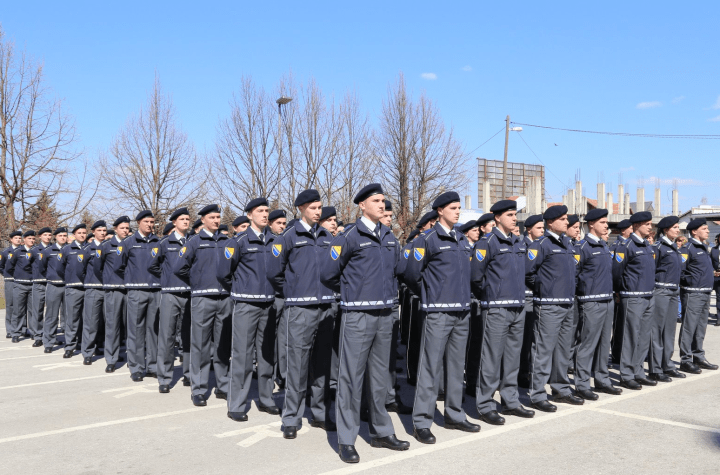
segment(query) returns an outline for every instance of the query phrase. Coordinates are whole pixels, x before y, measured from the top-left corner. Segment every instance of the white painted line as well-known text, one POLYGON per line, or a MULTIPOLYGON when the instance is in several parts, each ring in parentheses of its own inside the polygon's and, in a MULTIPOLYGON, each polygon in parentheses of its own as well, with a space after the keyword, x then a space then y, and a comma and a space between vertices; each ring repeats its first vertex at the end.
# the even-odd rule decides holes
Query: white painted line
POLYGON ((43 357, 48 357, 55 356, 52 354, 42 354, 40 355, 26 356, 16 357, 6 358, 0 359, 0 361, 5 361, 16 360, 32 358, 43 357))
POLYGON ((52 384, 59 383, 79 381, 86 380, 102 378, 127 375, 129 373, 121 372, 119 373, 113 373, 95 376, 84 377, 68 379, 48 381, 31 383, 2 387, 0 387, 0 390, 21 388, 52 384))
POLYGON ((695 430, 720 434, 720 429, 692 424, 683 423, 665 419, 653 418, 635 414, 609 410, 605 409, 588 407, 588 410, 601 413, 644 421, 663 424, 695 430))

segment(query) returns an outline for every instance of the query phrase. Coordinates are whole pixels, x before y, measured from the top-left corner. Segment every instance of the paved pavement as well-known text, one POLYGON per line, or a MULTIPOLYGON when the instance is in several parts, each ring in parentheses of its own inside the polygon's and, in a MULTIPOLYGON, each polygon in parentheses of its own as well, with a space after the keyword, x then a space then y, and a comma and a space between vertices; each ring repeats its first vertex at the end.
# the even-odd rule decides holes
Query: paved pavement
MULTIPOLYGON (((434 432, 439 442, 433 446, 422 445, 411 438, 412 424, 409 416, 392 415, 399 438, 412 441, 410 451, 400 452, 371 448, 365 423, 356 446, 362 463, 348 466, 338 459, 336 435, 305 425, 294 442, 281 438, 279 418, 258 412, 254 401, 246 423, 236 423, 226 418, 226 402, 210 397, 208 407, 196 408, 190 403, 189 388, 175 386, 169 394, 158 394, 156 379, 133 384, 125 365, 112 374, 104 373, 105 361, 99 357, 92 366, 83 366, 80 355, 66 361, 59 350, 47 356, 27 340, 16 345, 5 339, 0 340, 0 458, 4 473, 110 474, 251 473, 311 474, 368 472, 384 474, 421 473, 644 473, 720 474, 720 371, 710 371, 639 391, 627 391, 621 396, 600 395, 600 400, 580 407, 561 405, 555 414, 540 413, 530 420, 511 417, 504 427, 483 425, 480 434, 469 434, 442 429, 442 403, 438 403, 434 432)), ((709 326, 705 345, 709 361, 720 362, 720 327, 709 326)), ((475 420, 474 398, 468 398, 464 406, 471 420, 475 420)), ((403 400, 412 401, 412 390, 403 381, 403 400)), ((276 395, 277 405, 282 405, 282 391, 276 395)))

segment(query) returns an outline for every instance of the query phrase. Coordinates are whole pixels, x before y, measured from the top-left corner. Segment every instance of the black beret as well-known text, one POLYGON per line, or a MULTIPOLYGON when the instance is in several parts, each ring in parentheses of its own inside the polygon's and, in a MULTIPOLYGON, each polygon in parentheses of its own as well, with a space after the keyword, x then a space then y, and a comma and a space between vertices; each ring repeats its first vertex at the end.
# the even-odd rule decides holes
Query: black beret
POLYGON ((421 228, 426 225, 429 221, 438 219, 438 215, 436 211, 434 210, 429 212, 428 212, 422 216, 417 225, 417 229, 421 228))
POLYGON ((127 216, 121 216, 114 221, 113 226, 114 227, 116 227, 123 223, 130 223, 130 218, 127 216))
POLYGON ((81 229, 87 229, 87 227, 85 223, 81 223, 79 224, 73 228, 72 233, 74 233, 81 229))
POLYGON ((45 233, 52 233, 52 229, 49 227, 44 227, 40 229, 37 234, 40 235, 44 234, 45 233))
POLYGON ((574 214, 568 216, 568 226, 572 226, 578 223, 579 223, 580 220, 578 215, 574 214))
POLYGON ((604 217, 608 216, 608 210, 606 209, 596 208, 597 209, 590 210, 585 216, 584 221, 586 222, 590 222, 595 221, 604 217))
POLYGON ((472 229, 478 227, 477 221, 471 220, 459 227, 460 232, 465 233, 466 233, 472 229))
POLYGON ((532 215, 527 218, 524 223, 525 230, 531 228, 541 221, 543 221, 543 217, 540 213, 536 215, 532 215))
POLYGON ((286 217, 286 213, 285 210, 279 209, 270 212, 268 218, 268 222, 271 222, 277 219, 286 217))
POLYGON ((113 230, 108 230, 107 235, 109 236, 113 236, 115 235, 115 231, 113 230))
POLYGON ((202 226, 203 223, 202 223, 201 219, 198 218, 193 225, 192 228, 194 230, 201 226, 202 226))
POLYGON ((634 214, 630 217, 630 223, 634 224, 639 223, 650 221, 652 220, 652 215, 650 212, 646 211, 642 211, 634 214))
POLYGON ((314 202, 321 201, 320 195, 318 191, 314 189, 309 189, 303 191, 299 193, 295 201, 293 205, 297 207, 305 204, 314 202))
POLYGON ((337 220, 337 226, 339 227, 344 226, 344 222, 340 220, 337 220))
POLYGON ((68 231, 66 227, 59 227, 52 233, 55 235, 62 233, 67 233, 68 231))
POLYGON ((9 237, 12 238, 16 236, 18 236, 22 237, 22 232, 18 230, 16 231, 12 231, 14 232, 10 233, 9 237))
POLYGON ((23 235, 23 237, 35 236, 36 234, 34 230, 27 230, 23 235))
POLYGON ((455 202, 460 202, 460 198, 458 193, 453 191, 442 193, 442 194, 435 199, 432 206, 433 210, 436 210, 449 204, 455 202))
POLYGON ((198 214, 200 216, 205 216, 206 214, 213 213, 220 213, 220 206, 216 204, 210 204, 201 209, 198 214))
POLYGON ((322 210, 320 220, 321 221, 337 215, 335 207, 329 206, 327 207, 322 207, 322 210))
POLYGON ((149 210, 143 210, 136 216, 135 221, 138 222, 143 219, 149 217, 154 217, 151 211, 149 210))
POLYGON ((707 224, 707 222, 706 218, 697 218, 692 220, 688 223, 688 224, 686 229, 689 231, 697 229, 701 227, 702 226, 707 224))
POLYGON ((293 226, 298 220, 299 219, 294 218, 287 222, 287 227, 289 228, 293 226))
POLYGON ((668 216, 663 218, 659 221, 659 222, 657 226, 658 229, 664 229, 673 227, 675 224, 679 222, 679 218, 676 216, 668 216))
POLYGON ((163 229, 162 234, 164 236, 168 235, 170 231, 174 228, 174 224, 173 223, 169 223, 165 225, 163 229))
POLYGON ((170 217, 169 219, 170 221, 174 221, 183 215, 190 215, 189 211, 187 207, 181 207, 173 212, 170 217))
POLYGON ((376 183, 372 183, 367 185, 360 190, 356 195, 353 200, 354 204, 358 204, 371 196, 378 194, 384 194, 383 190, 380 184, 376 183))
POLYGON ((105 221, 103 220, 98 220, 91 226, 91 230, 94 230, 99 227, 107 227, 107 225, 105 221))
POLYGON ((513 200, 501 200, 496 203, 490 208, 490 212, 497 214, 501 214, 508 210, 517 210, 517 202, 513 200))
POLYGON ((244 211, 248 212, 257 207, 262 206, 269 206, 266 198, 260 197, 261 198, 256 198, 252 200, 245 206, 244 211))
POLYGON ((567 206, 563 205, 555 205, 548 208, 543 214, 543 220, 551 220, 556 219, 562 216, 567 214, 568 210, 567 206))
POLYGON ((489 222, 494 220, 494 213, 485 213, 476 221, 478 225, 479 226, 483 226, 485 225, 489 222))
POLYGON ((416 229, 414 229, 409 235, 407 239, 407 241, 410 241, 414 239, 419 233, 420 232, 416 229))
POLYGON ((621 231, 631 227, 631 223, 630 220, 626 219, 620 221, 617 226, 617 229, 621 230, 621 231))
POLYGON ((235 227, 245 223, 249 223, 249 219, 248 217, 243 215, 244 216, 239 216, 232 222, 232 226, 235 227))
POLYGON ((393 210, 392 205, 392 203, 388 200, 386 198, 385 203, 385 211, 391 211, 393 210))
POLYGON ((221 231, 227 231, 229 230, 227 225, 225 224, 220 224, 218 230, 221 231))

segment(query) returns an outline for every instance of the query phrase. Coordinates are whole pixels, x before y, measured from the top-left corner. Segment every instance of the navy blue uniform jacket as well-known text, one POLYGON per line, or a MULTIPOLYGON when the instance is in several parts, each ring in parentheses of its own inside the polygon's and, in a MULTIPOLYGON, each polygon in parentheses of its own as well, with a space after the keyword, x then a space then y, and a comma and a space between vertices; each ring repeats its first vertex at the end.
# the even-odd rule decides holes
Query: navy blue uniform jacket
POLYGON ((275 292, 267 276, 267 262, 273 258, 268 243, 275 240, 270 240, 264 232, 262 241, 254 231, 249 227, 246 232, 241 233, 234 239, 229 239, 217 267, 217 278, 230 294, 233 300, 247 302, 274 302, 275 292))
POLYGON ((612 263, 613 255, 604 240, 588 234, 585 239, 581 240, 575 247, 577 264, 577 298, 579 302, 602 301, 611 300, 613 291, 612 276, 612 263))
POLYGON ((223 254, 228 240, 227 236, 219 232, 211 235, 206 229, 202 229, 193 239, 187 241, 185 246, 180 249, 178 256, 179 258, 175 264, 174 274, 191 287, 192 296, 205 296, 218 295, 225 296, 229 293, 223 288, 217 278, 217 269, 219 261, 223 254))
POLYGON ((570 304, 574 302, 576 283, 575 279, 577 262, 574 249, 569 238, 565 235, 557 236, 546 229, 545 234, 531 244, 527 251, 526 266, 526 284, 533 289, 533 301, 538 304, 559 305, 570 304))
POLYGON ((471 265, 471 278, 473 293, 483 307, 524 307, 525 291, 525 258, 527 250, 525 239, 513 235, 505 236, 496 226, 475 244, 471 265))
MULTIPOLYGON (((691 237, 681 251, 682 254, 687 256, 684 269, 681 276, 681 290, 685 292, 691 292, 710 293, 713 287, 714 281, 713 267, 709 250, 706 245, 691 237)), ((17 280, 17 271, 16 273, 16 282, 17 280)))
POLYGON ((613 289, 622 296, 631 297, 643 297, 652 296, 655 285, 655 249, 645 240, 634 233, 623 243, 618 245, 614 253, 613 268, 613 289))

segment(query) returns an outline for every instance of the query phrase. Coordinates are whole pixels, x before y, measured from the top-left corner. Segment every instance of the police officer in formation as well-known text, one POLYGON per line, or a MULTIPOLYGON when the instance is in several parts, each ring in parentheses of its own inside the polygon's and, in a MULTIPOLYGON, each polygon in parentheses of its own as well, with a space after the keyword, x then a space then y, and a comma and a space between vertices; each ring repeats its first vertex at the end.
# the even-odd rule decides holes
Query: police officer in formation
POLYGON ((74 238, 73 242, 64 246, 59 256, 58 272, 65 282, 65 318, 64 327, 65 347, 64 358, 71 358, 78 347, 81 336, 85 292, 84 285, 84 248, 87 235, 87 226, 82 223, 73 228, 72 233, 74 238))
POLYGON ((29 230, 23 234, 23 245, 14 251, 12 256, 9 261, 8 265, 13 271, 14 282, 13 297, 12 341, 15 343, 19 341, 20 337, 25 335, 26 327, 31 331, 31 338, 37 330, 31 316, 29 326, 27 323, 28 310, 30 310, 32 302, 31 299, 33 284, 33 249, 35 242, 35 231, 29 230))
POLYGON ((103 334, 104 326, 103 310, 104 306, 104 294, 102 278, 102 272, 94 264, 94 260, 99 260, 102 252, 101 247, 107 232, 106 222, 100 219, 91 226, 93 237, 84 248, 82 261, 85 268, 84 272, 85 276, 83 285, 85 289, 83 309, 82 337, 81 352, 84 358, 83 364, 88 365, 92 364, 92 356, 103 346, 104 338, 99 340, 98 336, 103 334))
POLYGON ((14 271, 11 262, 13 255, 22 243, 22 233, 19 231, 12 231, 9 236, 11 245, 0 252, 0 267, 2 270, 4 280, 5 292, 6 314, 5 320, 6 330, 6 338, 13 338, 14 298, 13 300, 14 286, 14 279, 13 275, 14 271))
POLYGON ((46 292, 47 280, 42 270, 42 251, 50 247, 52 239, 52 229, 48 227, 44 227, 38 231, 37 236, 40 242, 34 248, 31 256, 32 264, 33 285, 31 302, 32 306, 31 319, 32 325, 29 325, 34 340, 33 347, 38 347, 43 346, 44 316, 44 311, 46 303, 46 292))
MULTIPOLYGON (((286 368, 286 339, 285 335, 286 327, 283 320, 284 302, 284 297, 282 291, 274 288, 274 294, 273 307, 271 311, 271 318, 274 318, 276 331, 275 355, 274 378, 279 387, 282 389, 285 383, 284 372, 286 368)), ((266 249, 272 254, 274 244, 277 239, 285 230, 287 226, 287 216, 285 210, 278 209, 270 212, 268 216, 268 226, 265 231, 266 237, 266 249)))
POLYGON ((54 230, 55 243, 43 249, 38 257, 39 271, 39 276, 46 279, 45 299, 46 309, 44 315, 42 339, 45 353, 52 353, 53 347, 60 344, 57 339, 60 314, 64 314, 65 278, 59 271, 59 266, 62 255, 62 249, 67 242, 68 237, 67 228, 59 227, 54 230))
MULTIPOLYGON (((530 388, 530 374, 531 354, 535 321, 534 305, 533 300, 533 290, 526 282, 525 289, 524 310, 525 308, 525 321, 523 338, 523 342, 521 350, 518 377, 518 386, 526 389, 530 388)), ((542 214, 528 216, 524 223, 525 231, 522 237, 527 249, 535 241, 541 238, 545 234, 544 222, 542 214)))

